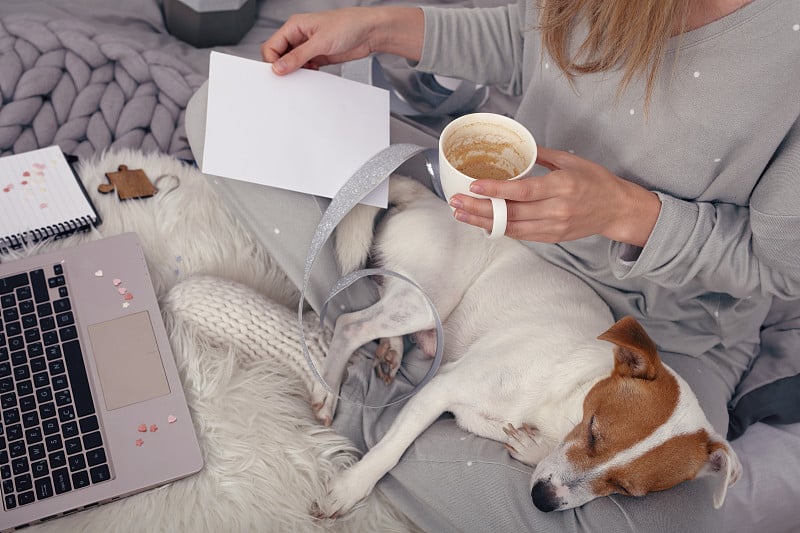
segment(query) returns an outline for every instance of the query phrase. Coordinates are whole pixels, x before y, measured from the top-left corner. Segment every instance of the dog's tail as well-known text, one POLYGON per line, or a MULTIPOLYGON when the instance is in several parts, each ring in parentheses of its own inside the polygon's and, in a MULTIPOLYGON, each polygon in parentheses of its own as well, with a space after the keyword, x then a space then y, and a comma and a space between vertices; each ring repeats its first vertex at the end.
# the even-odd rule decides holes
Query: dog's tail
MULTIPOLYGON (((362 204, 358 204, 344 217, 336 228, 334 246, 336 255, 342 275, 366 267, 374 234, 374 226, 375 220, 381 210, 379 208, 362 204)), ((434 195, 427 187, 415 179, 399 175, 393 175, 390 180, 389 193, 389 205, 401 208, 421 197, 434 195)))

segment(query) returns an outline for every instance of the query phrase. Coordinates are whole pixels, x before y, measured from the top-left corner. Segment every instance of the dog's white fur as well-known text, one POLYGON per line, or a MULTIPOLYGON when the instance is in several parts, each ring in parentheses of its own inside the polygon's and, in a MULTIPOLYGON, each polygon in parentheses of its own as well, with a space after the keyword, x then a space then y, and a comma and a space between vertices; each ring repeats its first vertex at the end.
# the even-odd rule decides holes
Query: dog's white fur
MULTIPOLYGON (((453 413, 460 427, 475 434, 505 443, 514 458, 536 467, 531 482, 534 504, 545 511, 577 507, 600 495, 615 492, 637 494, 660 489, 657 479, 651 484, 625 479, 605 480, 609 472, 626 472, 627 465, 678 435, 701 432, 709 450, 699 465, 690 466, 686 479, 712 472, 719 476, 714 506, 721 506, 727 487, 737 480, 742 467, 728 443, 712 429, 688 385, 664 365, 664 372, 673 377, 677 399, 668 418, 644 439, 614 451, 611 434, 602 435, 611 445, 609 459, 588 469, 575 466, 574 456, 585 444, 586 434, 604 431, 591 413, 584 413, 590 393, 620 368, 633 373, 655 363, 652 372, 660 371, 660 361, 648 362, 638 341, 626 341, 627 329, 636 325, 616 326, 609 308, 590 287, 571 274, 548 263, 520 243, 510 239, 488 240, 482 230, 455 222, 448 206, 419 183, 409 178, 392 177, 390 191, 391 208, 372 237, 373 209, 355 209, 336 230, 337 248, 346 271, 361 265, 369 248, 378 264, 415 280, 434 302, 444 325, 444 363, 434 378, 407 402, 385 436, 360 461, 331 482, 328 498, 317 503, 319 515, 335 516, 350 509, 370 492, 378 480, 396 464, 407 446, 446 410, 453 413), (606 339, 631 346, 617 347, 597 336, 608 331, 606 339)), ((356 348, 376 338, 390 339, 381 348, 377 371, 387 380, 394 378, 402 353, 401 335, 416 333, 419 344, 429 356, 435 351, 432 311, 410 284, 388 276, 381 287, 381 301, 366 310, 345 314, 338 319, 322 375, 332 390, 338 390, 347 360, 356 348)), ((311 393, 317 418, 329 425, 338 399, 319 383, 311 393)), ((639 423, 628 414, 613 421, 618 430, 639 423)), ((605 399, 595 393, 590 404, 602 407, 605 399)))

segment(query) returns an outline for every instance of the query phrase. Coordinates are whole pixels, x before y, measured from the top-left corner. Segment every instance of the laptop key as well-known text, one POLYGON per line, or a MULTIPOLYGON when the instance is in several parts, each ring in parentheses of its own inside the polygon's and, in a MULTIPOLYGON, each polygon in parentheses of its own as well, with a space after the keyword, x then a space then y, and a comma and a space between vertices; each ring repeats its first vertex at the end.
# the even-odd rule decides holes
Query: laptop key
POLYGON ((55 470, 62 467, 65 467, 67 464, 66 456, 63 450, 52 453, 48 457, 48 458, 51 469, 55 470))
POLYGON ((33 292, 36 303, 41 303, 49 300, 49 293, 43 269, 38 269, 30 272, 30 279, 33 292))
POLYGON ((90 472, 92 483, 98 483, 110 479, 110 472, 107 465, 104 464, 90 469, 90 472))
POLYGON ((93 402, 79 341, 76 340, 67 342, 63 344, 63 351, 69 378, 72 385, 72 390, 75 407, 78 417, 83 417, 95 413, 94 403, 93 402))
POLYGON ((85 459, 82 454, 72 456, 68 457, 68 463, 71 471, 73 472, 85 469, 86 467, 86 463, 85 459))
POLYGON ((62 494, 71 490, 72 490, 72 486, 71 481, 68 470, 64 468, 53 471, 52 478, 54 485, 54 490, 56 494, 62 494))
POLYGON ((87 460, 88 465, 91 467, 106 463, 107 458, 105 453, 102 448, 98 448, 93 450, 86 452, 87 460))
POLYGON ((49 474, 49 469, 47 465, 47 461, 45 460, 34 462, 31 466, 32 473, 34 478, 39 478, 45 476, 49 474))
POLYGON ((52 418, 44 421, 42 425, 44 435, 50 435, 57 434, 59 430, 59 425, 56 419, 52 418))
POLYGON ((50 497, 54 495, 53 485, 49 478, 43 478, 35 480, 35 485, 36 495, 39 500, 45 499, 50 497))
POLYGON ((10 276, 0 278, 0 294, 5 295, 13 292, 16 288, 28 285, 28 276, 27 271, 10 276))
POLYGON ((80 419, 80 428, 83 433, 88 433, 99 429, 98 421, 96 416, 92 415, 92 416, 80 419))
POLYGON ((14 484, 17 492, 21 492, 26 491, 31 489, 33 485, 31 476, 27 473, 14 478, 14 484))
POLYGON ((35 501, 35 496, 33 490, 26 492, 18 495, 18 502, 20 506, 29 504, 35 501))
POLYGON ((82 488, 88 486, 90 482, 88 474, 85 470, 72 474, 72 480, 74 488, 77 489, 82 488))

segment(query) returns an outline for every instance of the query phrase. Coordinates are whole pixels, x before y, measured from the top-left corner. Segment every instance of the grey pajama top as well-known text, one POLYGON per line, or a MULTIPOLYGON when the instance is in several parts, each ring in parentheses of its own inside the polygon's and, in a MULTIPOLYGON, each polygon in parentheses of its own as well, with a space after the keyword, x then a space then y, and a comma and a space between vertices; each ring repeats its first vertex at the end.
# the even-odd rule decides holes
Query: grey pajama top
POLYGON ((772 299, 800 297, 800 0, 756 0, 724 18, 671 39, 646 118, 643 112, 644 84, 638 79, 617 99, 619 71, 581 76, 571 85, 541 47, 534 0, 522 0, 515 6, 479 9, 425 8, 425 46, 417 69, 494 85, 522 97, 516 118, 528 127, 540 145, 571 152, 605 166, 613 173, 658 193, 663 206, 648 243, 640 250, 597 236, 556 245, 531 243, 534 249, 588 281, 610 304, 617 318, 630 313, 643 323, 662 351, 715 358, 731 369, 730 382, 736 383, 758 349, 759 329, 772 299))

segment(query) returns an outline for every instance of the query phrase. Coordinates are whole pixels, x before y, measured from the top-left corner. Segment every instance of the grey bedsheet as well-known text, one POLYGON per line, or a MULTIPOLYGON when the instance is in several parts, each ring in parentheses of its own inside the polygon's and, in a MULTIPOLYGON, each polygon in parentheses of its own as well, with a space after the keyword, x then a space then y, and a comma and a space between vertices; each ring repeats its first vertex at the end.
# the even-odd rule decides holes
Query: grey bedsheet
MULTIPOLYGON (((64 146, 84 155, 114 145, 143 146, 190 158, 191 154, 181 132, 186 95, 207 76, 209 49, 197 49, 170 36, 166 29, 159 0, 0 0, 0 141, 0 154, 57 139, 67 141, 64 146), (36 105, 36 87, 67 85, 56 71, 65 68, 68 60, 76 73, 75 95, 66 87, 53 97, 48 96, 36 105), (24 72, 37 65, 43 68, 41 78, 23 80, 24 72), (66 56, 72 46, 72 54, 82 58, 88 78, 66 56), (21 37, 36 38, 40 31, 43 50, 23 44, 21 37), (90 90, 102 94, 100 98, 80 97, 78 88, 86 89, 93 83, 99 86, 90 90), (4 59, 11 52, 21 58, 22 72, 4 59), (11 102, 19 102, 11 112, 5 110, 11 102), (23 27, 13 22, 21 18, 28 20, 23 27), (63 36, 56 42, 46 31, 63 36), (92 59, 92 43, 98 47, 92 59)), ((728 531, 774 533, 800 531, 800 517, 794 508, 800 500, 800 425, 772 426, 758 422, 734 443, 745 467, 742 481, 730 491, 720 516, 728 531)), ((258 21, 238 45, 215 49, 242 56, 258 59, 260 45, 291 13, 355 5, 386 4, 382 0, 261 0, 258 4, 258 21)), ((514 100, 494 92, 486 109, 504 112, 513 111, 514 100)), ((467 5, 500 5, 504 0, 438 0, 438 4, 467 5)), ((257 228, 258 220, 249 220, 249 226, 257 228)))

